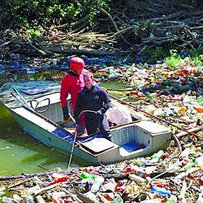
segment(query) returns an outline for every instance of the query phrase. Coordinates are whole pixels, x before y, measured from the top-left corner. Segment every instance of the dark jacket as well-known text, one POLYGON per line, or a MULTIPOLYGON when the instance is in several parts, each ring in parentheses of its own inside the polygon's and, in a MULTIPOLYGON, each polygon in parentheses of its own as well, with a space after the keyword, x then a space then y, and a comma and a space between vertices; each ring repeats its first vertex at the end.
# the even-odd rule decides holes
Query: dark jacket
MULTIPOLYGON (((103 115, 108 109, 110 105, 110 100, 109 96, 105 90, 96 84, 97 85, 93 85, 90 89, 87 89, 85 86, 79 93, 76 107, 74 116, 77 122, 79 118, 79 114, 84 110, 90 110, 96 112, 100 110, 103 115)), ((85 112, 85 120, 92 120, 98 116, 94 113, 85 112)))

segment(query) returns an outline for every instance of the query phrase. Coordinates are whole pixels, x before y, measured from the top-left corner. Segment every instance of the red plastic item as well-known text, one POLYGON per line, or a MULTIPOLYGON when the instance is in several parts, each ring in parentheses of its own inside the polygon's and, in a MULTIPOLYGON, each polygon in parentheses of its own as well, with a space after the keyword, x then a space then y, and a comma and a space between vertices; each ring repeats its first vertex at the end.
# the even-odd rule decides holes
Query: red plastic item
POLYGON ((125 186, 122 186, 124 185, 120 182, 117 182, 115 189, 115 191, 123 192, 125 190, 125 186))
POLYGON ((186 176, 191 179, 196 179, 200 177, 200 174, 196 173, 190 173, 186 176))
POLYGON ((153 182, 149 185, 159 187, 161 188, 166 185, 165 184, 165 183, 157 181, 155 181, 153 182))
POLYGON ((107 73, 106 72, 106 70, 104 69, 100 69, 102 70, 98 70, 97 72, 103 74, 107 73))
POLYGON ((68 180, 69 178, 67 176, 64 176, 57 178, 53 180, 50 184, 51 185, 61 182, 64 182, 68 180))
POLYGON ((104 197, 109 201, 113 201, 113 198, 108 194, 104 194, 104 197))
POLYGON ((203 176, 201 176, 199 182, 200 185, 203 186, 203 176))
POLYGON ((50 201, 51 199, 53 203, 64 203, 63 199, 59 197, 54 197, 52 194, 50 197, 50 201))
POLYGON ((178 101, 183 101, 183 97, 177 96, 172 97, 170 94, 168 97, 169 100, 178 101))
POLYGON ((136 91, 131 91, 130 94, 133 95, 138 95, 138 92, 136 91))
POLYGON ((187 165, 187 162, 183 162, 185 161, 181 162, 181 167, 183 167, 187 165))
POLYGON ((140 94, 136 91, 132 91, 131 90, 130 95, 135 95, 140 98, 145 98, 147 96, 143 95, 138 95, 140 94))
POLYGON ((182 69, 181 72, 184 74, 188 74, 189 72, 190 71, 186 69, 182 69))
POLYGON ((129 173, 134 171, 132 168, 128 167, 126 167, 123 172, 124 173, 129 173))

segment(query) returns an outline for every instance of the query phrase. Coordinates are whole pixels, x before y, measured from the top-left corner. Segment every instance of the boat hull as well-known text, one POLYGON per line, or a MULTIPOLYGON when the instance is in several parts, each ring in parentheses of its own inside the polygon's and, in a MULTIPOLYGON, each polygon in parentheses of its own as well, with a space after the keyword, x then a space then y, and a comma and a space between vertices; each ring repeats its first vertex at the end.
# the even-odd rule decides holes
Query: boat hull
MULTIPOLYGON (((63 123, 63 115, 60 103, 60 84, 48 81, 29 81, 27 82, 9 83, 0 88, 0 97, 2 104, 8 108, 13 116, 19 124, 27 133, 47 146, 52 148, 62 153, 70 155, 72 151, 74 155, 83 160, 89 165, 108 164, 117 162, 142 156, 147 156, 157 151, 164 146, 167 145, 171 138, 171 133, 169 129, 159 124, 141 119, 135 119, 131 122, 118 125, 111 129, 112 142, 104 138, 99 134, 92 135, 91 137, 77 137, 75 141, 74 129, 69 127, 63 127, 58 123, 63 123), (35 109, 31 104, 34 101, 37 104, 35 109), (72 150, 74 144, 74 151, 72 150)), ((116 101, 112 100, 112 104, 117 107, 122 109, 126 106, 117 103, 116 101)), ((70 97, 67 100, 69 108, 70 101, 70 97)))
MULTIPOLYGON (((34 138, 45 145, 61 153, 68 155, 70 155, 71 150, 72 148, 72 144, 69 142, 68 142, 62 138, 58 135, 53 133, 54 132, 49 132, 49 131, 37 125, 29 120, 25 119, 24 117, 19 115, 13 111, 11 111, 12 116, 14 117, 17 122, 23 129, 26 132, 34 138)), ((74 150, 74 155, 76 156, 84 161, 88 161, 89 164, 94 164, 92 165, 98 164, 97 158, 90 155, 79 149, 77 148, 79 147, 75 147, 74 150)), ((72 140, 73 142, 73 137, 71 134, 72 140)), ((57 127, 56 130, 54 131, 57 131, 57 127)))

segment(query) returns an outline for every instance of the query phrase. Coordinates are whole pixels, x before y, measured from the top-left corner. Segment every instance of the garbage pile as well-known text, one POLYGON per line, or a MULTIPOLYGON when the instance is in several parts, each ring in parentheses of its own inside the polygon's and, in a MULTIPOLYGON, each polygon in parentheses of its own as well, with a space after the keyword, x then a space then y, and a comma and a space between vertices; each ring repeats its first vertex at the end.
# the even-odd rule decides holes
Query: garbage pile
POLYGON ((150 118, 167 125, 171 128, 173 134, 173 138, 167 148, 159 151, 148 157, 142 157, 122 162, 104 166, 102 165, 94 167, 92 166, 81 168, 64 170, 59 170, 42 174, 24 174, 20 176, 0 177, 0 200, 3 202, 36 202, 40 203, 47 202, 62 203, 83 202, 90 203, 95 202, 110 203, 129 203, 133 202, 152 203, 159 203, 166 202, 170 203, 181 202, 194 203, 203 201, 203 115, 203 67, 192 63, 188 58, 184 58, 178 67, 169 67, 164 63, 159 63, 154 65, 144 64, 119 65, 115 66, 104 66, 102 67, 97 65, 90 67, 95 73, 96 79, 100 82, 119 81, 127 83, 126 89, 107 89, 110 93, 115 92, 123 101, 127 101, 136 107, 138 111, 150 118))
MULTIPOLYGON (((98 70, 98 76, 103 80, 108 81, 118 79, 127 83, 128 84, 127 88, 119 90, 122 99, 132 99, 129 101, 144 111, 153 115, 154 116, 159 116, 186 128, 193 128, 197 125, 202 125, 203 111, 203 66, 196 65, 189 60, 189 58, 184 58, 178 67, 168 67, 165 63, 152 65, 147 64, 127 65, 126 66, 110 67, 98 70)), ((109 89, 109 91, 114 91, 116 90, 109 89)))
POLYGON ((1 182, 0 191, 0 197, 3 202, 36 202, 41 203, 45 202, 64 203, 80 202, 93 203, 99 202, 106 203, 138 202, 147 203, 151 202, 155 203, 168 202, 203 202, 203 155, 201 147, 188 146, 183 149, 173 139, 165 151, 161 150, 149 157, 141 157, 131 160, 105 166, 99 166, 95 167, 91 166, 77 169, 70 169, 66 171, 59 170, 42 174, 37 174, 8 177, 0 177, 1 182))

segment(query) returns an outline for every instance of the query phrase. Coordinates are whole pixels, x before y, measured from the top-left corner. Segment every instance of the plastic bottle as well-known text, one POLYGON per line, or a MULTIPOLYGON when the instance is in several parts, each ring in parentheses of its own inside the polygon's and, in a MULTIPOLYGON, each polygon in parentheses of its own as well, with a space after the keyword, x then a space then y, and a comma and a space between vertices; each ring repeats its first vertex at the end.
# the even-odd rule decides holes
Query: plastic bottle
POLYGON ((42 196, 41 195, 37 195, 36 197, 35 195, 35 202, 38 203, 46 203, 42 196))
POLYGON ((164 153, 164 151, 162 150, 160 150, 156 153, 155 153, 151 156, 152 160, 151 158, 150 162, 155 163, 159 162, 159 161, 164 153))
POLYGON ((147 181, 143 178, 134 174, 129 174, 129 178, 134 181, 137 182, 144 182, 147 181))
POLYGON ((26 197, 26 203, 34 203, 34 200, 32 196, 30 195, 26 197))
POLYGON ((186 157, 187 158, 189 156, 190 152, 190 148, 185 148, 180 155, 180 157, 186 157))
POLYGON ((90 178, 95 179, 96 177, 96 175, 87 173, 86 172, 82 172, 81 177, 82 179, 86 179, 90 178))
POLYGON ((203 104, 203 96, 201 96, 197 98, 197 102, 200 104, 203 104))
POLYGON ((112 203, 123 203, 124 202, 120 195, 116 194, 115 193, 114 201, 113 199, 112 203))
POLYGON ((38 176, 34 176, 33 179, 35 182, 37 184, 41 186, 45 185, 44 184, 44 183, 38 176))
POLYGON ((161 200, 151 199, 149 200, 144 200, 139 203, 161 203, 161 200))
POLYGON ((96 192, 98 191, 100 187, 103 183, 104 182, 104 178, 101 176, 97 176, 95 179, 95 180, 91 188, 91 192, 95 193, 96 192))
POLYGON ((19 195, 17 194, 13 194, 13 200, 14 198, 15 202, 22 203, 24 202, 23 198, 19 195))
POLYGON ((166 196, 170 196, 171 194, 172 193, 164 188, 156 187, 157 186, 152 186, 151 189, 152 192, 155 192, 162 195, 166 196))
POLYGON ((5 203, 13 203, 15 200, 13 198, 5 197, 5 195, 2 199, 2 202, 5 203))
POLYGON ((27 191, 27 193, 30 194, 36 193, 40 190, 40 186, 38 185, 34 185, 36 186, 30 187, 27 191))
POLYGON ((114 191, 116 187, 116 184, 118 183, 116 183, 114 178, 112 178, 110 179, 104 183, 102 187, 102 191, 114 191))
POLYGON ((202 172, 203 170, 203 156, 199 156, 201 157, 197 157, 195 160, 195 162, 200 168, 202 172))

